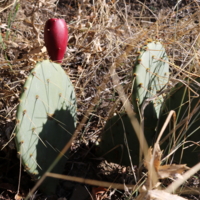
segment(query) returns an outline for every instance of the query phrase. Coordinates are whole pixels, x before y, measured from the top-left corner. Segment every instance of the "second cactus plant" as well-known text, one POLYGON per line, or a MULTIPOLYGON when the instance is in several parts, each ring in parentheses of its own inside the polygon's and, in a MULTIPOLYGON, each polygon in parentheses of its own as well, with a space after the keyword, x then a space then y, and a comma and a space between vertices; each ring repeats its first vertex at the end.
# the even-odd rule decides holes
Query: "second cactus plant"
MULTIPOLYGON (((150 146, 152 144, 155 134, 156 127, 161 105, 163 101, 162 92, 168 82, 169 76, 169 69, 168 58, 165 51, 164 47, 158 42, 151 42, 142 48, 137 59, 136 64, 133 69, 133 91, 132 98, 134 110, 137 114, 137 117, 140 122, 144 121, 144 127, 143 127, 145 136, 148 143, 150 146)), ((131 161, 129 155, 131 156, 133 164, 138 164, 139 160, 139 150, 140 148, 139 143, 133 128, 131 124, 130 120, 126 114, 121 113, 108 120, 101 136, 101 140, 100 144, 97 148, 97 154, 105 157, 109 161, 115 162, 126 165, 129 165, 131 161)))

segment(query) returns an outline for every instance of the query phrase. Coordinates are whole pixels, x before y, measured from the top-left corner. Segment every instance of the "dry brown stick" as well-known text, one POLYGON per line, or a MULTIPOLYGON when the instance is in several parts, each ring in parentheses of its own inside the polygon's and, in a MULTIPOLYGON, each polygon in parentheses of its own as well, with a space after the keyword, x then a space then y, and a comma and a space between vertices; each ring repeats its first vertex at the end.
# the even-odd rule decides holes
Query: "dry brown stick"
POLYGON ((78 177, 71 176, 58 174, 52 173, 47 173, 47 176, 50 177, 57 178, 65 180, 78 182, 83 184, 87 184, 91 185, 100 186, 111 188, 117 189, 124 190, 125 187, 134 191, 136 190, 138 186, 134 185, 128 185, 116 183, 101 181, 90 179, 89 179, 78 177))

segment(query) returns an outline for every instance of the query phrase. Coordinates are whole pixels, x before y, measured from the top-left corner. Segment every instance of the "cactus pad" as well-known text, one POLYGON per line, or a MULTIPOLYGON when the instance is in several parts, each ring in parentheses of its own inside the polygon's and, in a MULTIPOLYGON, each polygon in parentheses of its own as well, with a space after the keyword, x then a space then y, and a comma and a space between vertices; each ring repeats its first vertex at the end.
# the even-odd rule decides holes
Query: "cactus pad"
MULTIPOLYGON (((140 109, 145 100, 151 98, 155 97, 152 101, 153 104, 150 107, 155 110, 153 114, 154 116, 158 118, 159 116, 160 108, 163 101, 163 99, 162 95, 158 96, 156 96, 166 85, 168 81, 169 77, 169 69, 168 58, 165 51, 164 47, 162 46, 160 42, 152 42, 147 44, 147 46, 144 46, 139 54, 137 61, 137 63, 133 70, 134 78, 133 85, 134 83, 133 96, 132 94, 133 99, 133 103, 135 111, 137 112, 139 106, 140 109)), ((152 116, 151 114, 151 118, 152 120, 152 116)))
POLYGON ((173 120, 171 120, 170 125, 166 129, 163 135, 163 138, 167 136, 171 131, 172 133, 168 138, 160 147, 165 150, 165 155, 171 152, 178 147, 180 148, 174 153, 173 162, 177 163, 182 162, 180 163, 186 164, 190 167, 200 162, 200 147, 196 144, 200 144, 200 114, 199 110, 200 102, 200 89, 199 85, 200 81, 200 78, 196 78, 195 82, 191 81, 187 81, 186 83, 189 87, 181 83, 177 84, 166 97, 166 99, 164 103, 161 111, 160 120, 158 128, 158 134, 161 129, 165 121, 170 110, 174 110, 176 113, 176 120, 175 125, 176 129, 173 133, 173 120), (183 152, 183 158, 180 157, 183 152))
MULTIPOLYGON (((52 163, 69 140, 74 132, 76 123, 76 101, 74 89, 69 78, 59 64, 53 63, 46 60, 40 63, 38 63, 29 76, 24 86, 24 91, 21 96, 17 112, 17 119, 16 136, 15 138, 17 149, 21 158, 26 171, 37 181, 42 176, 52 163)), ((41 189, 46 193, 54 193, 57 182, 57 179, 46 178, 49 180, 42 184, 41 189)), ((52 171, 55 173, 62 173, 68 155, 64 155, 52 171)))
MULTIPOLYGON (((127 114, 123 113, 120 113, 120 114, 113 117, 107 121, 106 126, 105 126, 101 136, 101 140, 99 145, 97 148, 97 154, 98 156, 102 156, 108 160, 108 161, 121 164, 126 166, 130 165, 130 161, 128 151, 129 150, 132 161, 133 164, 138 165, 139 163, 139 153, 140 149, 139 142, 130 120, 127 114), (127 139, 127 143, 126 144, 125 134, 127 139)), ((152 143, 154 135, 154 130, 146 129, 145 132, 145 137, 149 145, 152 143)))
MULTIPOLYGON (((168 81, 169 77, 169 70, 168 59, 164 47, 158 42, 147 43, 147 46, 143 47, 141 52, 139 54, 136 65, 133 70, 134 79, 133 80, 133 94, 132 96, 134 109, 138 116, 138 120, 141 121, 140 117, 140 109, 142 108, 143 104, 146 99, 153 99, 148 102, 144 108, 143 112, 144 116, 144 133, 148 144, 151 145, 153 141, 155 134, 155 129, 156 127, 161 105, 163 101, 163 96, 158 94, 166 85, 168 81)), ((130 121, 127 115, 122 113, 108 120, 104 129, 101 136, 101 141, 97 150, 97 154, 105 157, 107 160, 125 165, 130 165, 130 159, 128 153, 129 148, 131 158, 133 164, 139 164, 139 156, 140 148, 138 139, 130 121), (128 146, 125 140, 125 134, 127 138, 128 146)))

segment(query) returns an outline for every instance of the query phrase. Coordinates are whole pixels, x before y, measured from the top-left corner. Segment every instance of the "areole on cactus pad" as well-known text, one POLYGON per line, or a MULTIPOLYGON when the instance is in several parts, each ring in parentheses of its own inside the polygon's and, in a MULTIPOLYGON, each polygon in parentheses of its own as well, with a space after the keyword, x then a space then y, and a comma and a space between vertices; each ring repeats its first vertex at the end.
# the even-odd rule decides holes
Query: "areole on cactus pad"
MULTIPOLYGON (((39 62, 28 77, 24 86, 24 91, 20 98, 20 103, 17 110, 17 118, 16 135, 15 140, 18 152, 22 159, 22 163, 26 171, 31 175, 34 180, 38 180, 46 171, 70 139, 75 129, 76 123, 76 99, 73 86, 69 78, 59 64, 47 61, 39 62)), ((41 186, 40 189, 45 193, 50 194, 55 192, 55 189, 58 182, 58 179, 47 178, 41 186)), ((67 153, 60 160, 51 172, 58 173, 62 173, 64 169, 64 166, 67 160, 67 153)))
POLYGON ((67 25, 64 19, 59 19, 54 18, 47 20, 44 30, 44 37, 45 45, 46 47, 51 60, 57 62, 57 63, 61 63, 64 57, 68 41, 68 30, 67 25))

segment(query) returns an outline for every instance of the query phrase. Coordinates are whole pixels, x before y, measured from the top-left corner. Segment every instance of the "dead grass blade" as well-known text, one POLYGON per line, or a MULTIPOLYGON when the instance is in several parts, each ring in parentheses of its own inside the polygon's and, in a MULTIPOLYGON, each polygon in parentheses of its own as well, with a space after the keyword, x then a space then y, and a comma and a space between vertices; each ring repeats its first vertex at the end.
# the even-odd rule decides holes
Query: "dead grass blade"
POLYGON ((82 178, 78 177, 70 176, 66 175, 62 175, 53 173, 48 173, 50 172, 46 173, 46 176, 56 178, 65 180, 78 182, 83 184, 87 184, 91 185, 104 187, 117 189, 122 190, 126 189, 125 188, 125 187, 134 191, 136 190, 138 186, 132 185, 127 185, 115 183, 102 181, 95 180, 82 178))

